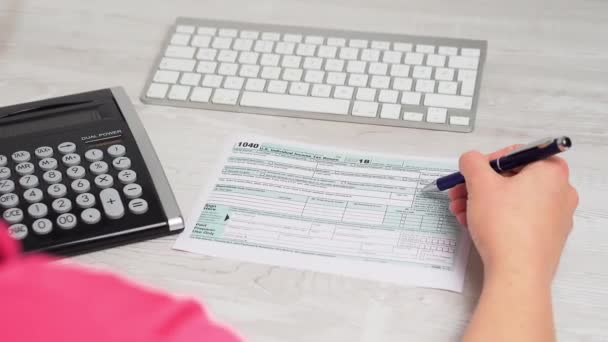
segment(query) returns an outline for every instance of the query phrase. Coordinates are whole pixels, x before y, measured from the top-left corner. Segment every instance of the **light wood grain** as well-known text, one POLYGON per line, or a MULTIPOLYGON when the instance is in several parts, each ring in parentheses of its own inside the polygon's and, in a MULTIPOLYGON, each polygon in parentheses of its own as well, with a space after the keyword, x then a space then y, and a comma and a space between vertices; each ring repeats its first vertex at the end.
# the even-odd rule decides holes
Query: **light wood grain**
MULTIPOLYGON (((195 0, 152 1, 4 0, 0 3, 0 106, 116 85, 124 86, 134 102, 164 166, 183 212, 188 214, 218 155, 216 147, 233 133, 256 133, 303 141, 380 152, 446 157, 455 157, 465 150, 479 148, 487 152, 508 144, 530 141, 548 134, 568 134, 574 139, 575 149, 566 154, 581 201, 575 220, 575 225, 554 284, 554 300, 559 339, 565 341, 608 341, 608 185, 608 2, 597 0, 482 1, 326 0, 201 1, 195 0), (476 128, 472 134, 461 134, 150 106, 141 104, 137 98, 166 30, 176 17, 184 15, 257 22, 483 39, 490 41, 476 128)), ((330 275, 199 256, 171 250, 174 238, 164 238, 72 258, 73 261, 111 270, 147 284, 176 293, 199 298, 218 320, 230 325, 251 341, 417 341, 456 340, 463 332, 480 291, 481 269, 479 259, 473 252, 463 294, 397 286, 330 275)))

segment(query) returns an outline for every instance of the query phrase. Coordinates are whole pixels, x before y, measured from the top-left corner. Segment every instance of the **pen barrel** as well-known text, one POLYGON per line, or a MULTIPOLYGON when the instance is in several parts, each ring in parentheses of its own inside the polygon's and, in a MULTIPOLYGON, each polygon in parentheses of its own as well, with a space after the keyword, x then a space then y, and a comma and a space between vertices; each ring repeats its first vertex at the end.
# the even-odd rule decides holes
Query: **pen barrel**
POLYGON ((465 182, 464 176, 459 172, 457 172, 452 174, 441 177, 436 180, 436 185, 438 190, 443 191, 447 189, 451 188, 459 184, 461 184, 465 182))
POLYGON ((563 151, 557 141, 555 141, 546 146, 530 149, 522 152, 504 156, 495 160, 495 166, 492 160, 491 166, 498 172, 502 172, 512 170, 519 167, 522 167, 528 164, 550 157, 563 151))

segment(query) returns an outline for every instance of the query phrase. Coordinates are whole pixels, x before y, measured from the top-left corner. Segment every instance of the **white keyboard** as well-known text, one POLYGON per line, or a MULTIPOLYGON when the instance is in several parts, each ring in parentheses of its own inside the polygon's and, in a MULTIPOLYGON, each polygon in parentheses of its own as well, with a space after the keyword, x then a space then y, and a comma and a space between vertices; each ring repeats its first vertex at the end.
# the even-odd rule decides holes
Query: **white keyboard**
POLYGON ((186 18, 178 18, 175 25, 171 27, 141 97, 143 102, 162 105, 340 121, 464 132, 473 131, 482 71, 488 44, 484 41, 331 30, 186 18))

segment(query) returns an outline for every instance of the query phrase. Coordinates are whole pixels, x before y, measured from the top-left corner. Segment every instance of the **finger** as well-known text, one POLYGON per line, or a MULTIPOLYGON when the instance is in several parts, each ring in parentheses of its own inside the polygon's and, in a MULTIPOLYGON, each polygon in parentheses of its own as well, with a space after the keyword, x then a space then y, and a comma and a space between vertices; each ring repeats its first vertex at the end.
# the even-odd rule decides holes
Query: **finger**
POLYGON ((547 161, 556 164, 562 171, 567 176, 565 177, 569 177, 569 167, 565 159, 562 158, 557 156, 553 156, 549 158, 547 158, 547 161))
POLYGON ((467 227, 468 221, 467 223, 467 218, 466 211, 464 212, 462 212, 455 216, 457 220, 462 226, 467 227))
POLYGON ((450 200, 454 200, 460 198, 466 198, 467 196, 467 189, 465 184, 460 184, 452 188, 448 193, 448 195, 450 200))
POLYGON ((449 210, 455 215, 456 215, 466 210, 467 204, 467 199, 465 198, 462 198, 451 201, 449 205, 449 210))
POLYGON ((461 155, 459 162, 459 168, 467 183, 468 193, 470 193, 483 190, 497 182, 500 176, 491 168, 486 157, 477 151, 471 151, 461 155))

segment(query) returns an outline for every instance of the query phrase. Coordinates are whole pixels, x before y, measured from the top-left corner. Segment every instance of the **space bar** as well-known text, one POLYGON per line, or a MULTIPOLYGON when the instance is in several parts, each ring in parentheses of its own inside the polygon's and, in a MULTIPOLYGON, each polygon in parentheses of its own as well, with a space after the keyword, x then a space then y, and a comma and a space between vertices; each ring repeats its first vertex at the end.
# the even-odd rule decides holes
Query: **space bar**
POLYGON ((346 115, 349 109, 350 101, 346 100, 335 99, 314 97, 298 96, 282 94, 275 94, 244 91, 241 98, 240 105, 245 106, 276 109, 323 113, 346 115))

